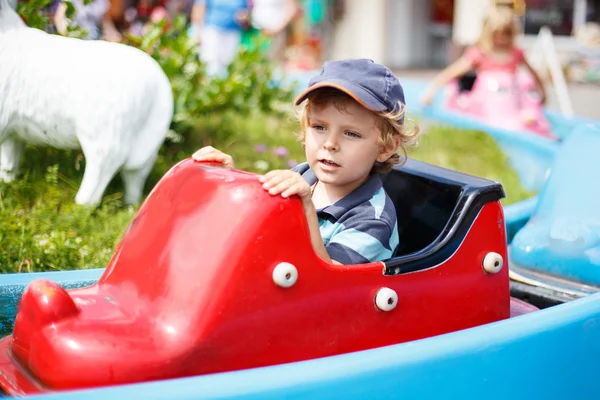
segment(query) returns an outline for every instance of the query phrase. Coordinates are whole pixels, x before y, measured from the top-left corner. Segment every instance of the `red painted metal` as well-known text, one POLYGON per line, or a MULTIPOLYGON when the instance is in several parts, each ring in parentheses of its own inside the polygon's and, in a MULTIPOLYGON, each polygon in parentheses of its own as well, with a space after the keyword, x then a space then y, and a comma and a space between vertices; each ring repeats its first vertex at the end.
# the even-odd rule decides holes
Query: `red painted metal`
POLYGON ((49 281, 34 281, 23 295, 12 336, 0 341, 0 385, 15 394, 98 386, 189 376, 297 361, 383 346, 463 329, 510 317, 508 267, 493 275, 483 272, 482 260, 489 251, 497 252, 507 260, 503 212, 499 201, 484 206, 459 249, 449 260, 431 269, 400 276, 383 276, 383 263, 349 266, 329 265, 318 258, 312 249, 300 200, 269 196, 261 187, 256 175, 188 161, 176 165, 157 185, 136 216, 99 281, 90 287, 66 291, 49 281), (279 262, 289 262, 298 268, 298 281, 288 289, 275 286, 271 273, 279 262), (398 306, 390 312, 378 311, 373 302, 379 288, 390 287, 398 293, 398 306))

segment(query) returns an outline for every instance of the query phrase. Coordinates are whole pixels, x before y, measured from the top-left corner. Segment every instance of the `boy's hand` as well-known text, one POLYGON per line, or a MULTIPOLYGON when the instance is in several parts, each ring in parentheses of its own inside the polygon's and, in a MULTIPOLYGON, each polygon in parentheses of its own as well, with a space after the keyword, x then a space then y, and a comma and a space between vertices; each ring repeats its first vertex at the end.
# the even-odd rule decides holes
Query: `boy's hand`
POLYGON ((299 173, 289 170, 273 170, 260 177, 260 180, 263 184, 263 188, 268 191, 270 195, 276 195, 281 194, 282 197, 287 198, 293 195, 298 195, 305 206, 312 204, 312 195, 310 186, 299 173))
POLYGON ((234 162, 231 156, 216 149, 210 146, 206 146, 196 151, 192 156, 195 161, 202 162, 217 162, 231 168, 235 168, 234 162))

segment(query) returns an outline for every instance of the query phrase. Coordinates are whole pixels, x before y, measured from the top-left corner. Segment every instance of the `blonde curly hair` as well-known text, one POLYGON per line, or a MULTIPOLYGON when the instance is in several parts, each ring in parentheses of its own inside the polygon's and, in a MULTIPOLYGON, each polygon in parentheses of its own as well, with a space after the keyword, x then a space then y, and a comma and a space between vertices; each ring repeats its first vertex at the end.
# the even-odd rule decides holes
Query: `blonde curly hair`
MULTIPOLYGON (((408 156, 406 151, 406 147, 417 145, 420 132, 419 126, 412 120, 408 119, 414 126, 410 130, 406 128, 405 107, 404 103, 398 102, 398 111, 377 112, 369 110, 375 118, 375 122, 377 129, 382 133, 379 141, 382 150, 391 150, 395 153, 384 162, 375 161, 371 171, 377 173, 385 173, 390 172, 394 165, 403 164, 406 160, 408 156), (403 154, 402 158, 397 152, 399 148, 403 154), (399 137, 399 147, 397 145, 399 137)), ((352 97, 337 89, 327 87, 315 90, 309 94, 307 100, 298 106, 297 115, 299 121, 302 129, 298 136, 300 141, 304 142, 306 130, 310 127, 310 118, 311 112, 314 106, 322 106, 328 104, 333 104, 340 112, 346 112, 346 107, 350 102, 354 102, 358 104, 352 97)))

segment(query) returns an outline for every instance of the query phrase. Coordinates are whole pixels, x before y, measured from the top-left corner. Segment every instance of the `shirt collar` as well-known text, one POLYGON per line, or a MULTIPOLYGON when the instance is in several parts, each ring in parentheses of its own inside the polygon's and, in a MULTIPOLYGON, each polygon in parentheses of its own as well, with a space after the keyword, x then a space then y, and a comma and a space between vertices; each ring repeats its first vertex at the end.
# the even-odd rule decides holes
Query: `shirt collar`
MULTIPOLYGON (((322 213, 326 213, 332 216, 337 220, 348 211, 363 203, 369 201, 375 194, 378 190, 382 188, 382 183, 379 175, 375 173, 371 173, 368 178, 364 183, 347 195, 333 204, 317 210, 317 214, 322 213)), ((301 174, 308 184, 312 186, 317 182, 317 177, 310 167, 306 167, 308 168, 301 174)))

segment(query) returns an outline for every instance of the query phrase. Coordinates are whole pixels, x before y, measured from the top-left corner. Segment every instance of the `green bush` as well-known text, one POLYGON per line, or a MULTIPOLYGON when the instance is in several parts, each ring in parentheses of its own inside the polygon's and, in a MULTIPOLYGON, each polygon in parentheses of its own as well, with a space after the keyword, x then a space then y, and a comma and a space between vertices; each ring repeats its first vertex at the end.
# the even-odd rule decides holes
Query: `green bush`
POLYGON ((225 141, 239 134, 231 123, 229 119, 239 119, 258 112, 282 116, 281 105, 291 103, 294 88, 276 84, 275 73, 275 65, 260 51, 260 43, 266 39, 259 36, 254 39, 254 46, 242 46, 224 76, 207 76, 204 63, 199 62, 198 53, 198 44, 188 38, 186 34, 186 18, 179 14, 170 25, 165 21, 152 25, 141 38, 127 36, 130 43, 148 53, 159 63, 171 82, 174 95, 175 108, 172 129, 185 140, 192 138, 197 142, 225 141))

